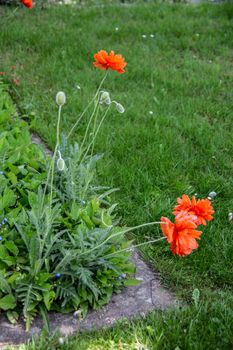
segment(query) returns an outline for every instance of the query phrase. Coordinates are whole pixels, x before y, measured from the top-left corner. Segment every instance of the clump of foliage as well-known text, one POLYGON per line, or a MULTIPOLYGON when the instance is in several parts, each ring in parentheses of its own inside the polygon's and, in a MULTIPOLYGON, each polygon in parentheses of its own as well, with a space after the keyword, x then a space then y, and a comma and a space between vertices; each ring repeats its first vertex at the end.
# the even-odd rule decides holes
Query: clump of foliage
POLYGON ((134 273, 134 266, 130 259, 129 243, 124 237, 125 229, 120 228, 114 214, 115 205, 110 203, 109 195, 113 190, 95 185, 96 178, 95 173, 96 163, 101 156, 83 152, 78 144, 70 145, 64 135, 59 145, 59 158, 55 164, 56 152, 52 160, 46 156, 40 146, 32 143, 29 125, 18 117, 15 109, 6 91, 6 86, 1 82, 0 87, 0 123, 1 127, 0 142, 0 295, 0 311, 4 312, 10 321, 15 323, 22 313, 28 330, 33 319, 37 314, 41 314, 48 326, 47 314, 49 310, 68 312, 80 309, 84 314, 89 307, 97 308, 109 301, 113 292, 117 291, 125 284, 138 283, 129 277, 134 273))

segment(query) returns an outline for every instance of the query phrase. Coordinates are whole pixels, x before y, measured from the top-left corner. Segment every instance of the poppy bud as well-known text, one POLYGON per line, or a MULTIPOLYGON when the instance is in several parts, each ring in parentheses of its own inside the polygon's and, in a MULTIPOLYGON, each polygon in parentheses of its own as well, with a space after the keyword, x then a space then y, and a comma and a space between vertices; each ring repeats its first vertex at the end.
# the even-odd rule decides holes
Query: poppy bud
POLYGON ((102 91, 100 97, 100 102, 99 100, 100 104, 106 103, 104 104, 110 105, 111 103, 111 101, 109 93, 106 91, 102 91))
POLYGON ((123 113, 125 112, 125 108, 119 103, 116 103, 116 108, 118 112, 122 114, 123 113))
POLYGON ((110 105, 111 104, 111 100, 109 96, 105 101, 106 106, 107 105, 110 105))
POLYGON ((59 171, 63 171, 65 167, 65 162, 63 158, 62 159, 61 154, 58 150, 59 157, 57 161, 57 167, 59 171))
POLYGON ((64 92, 60 91, 59 91, 56 96, 56 102, 59 106, 63 106, 66 102, 66 96, 64 92))

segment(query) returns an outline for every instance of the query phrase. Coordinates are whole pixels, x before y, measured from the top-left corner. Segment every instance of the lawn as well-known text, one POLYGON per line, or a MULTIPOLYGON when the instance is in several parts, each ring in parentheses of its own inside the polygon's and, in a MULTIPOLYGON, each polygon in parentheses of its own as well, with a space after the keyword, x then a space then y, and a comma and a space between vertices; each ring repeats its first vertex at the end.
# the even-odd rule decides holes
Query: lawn
MULTIPOLYGON (((164 286, 168 287, 189 305, 181 309, 155 313, 134 323, 124 323, 109 331, 80 336, 66 344, 65 349, 100 349, 138 349, 140 343, 150 349, 230 349, 233 345, 232 335, 233 331, 233 264, 232 226, 228 219, 228 213, 233 211, 232 178, 233 131, 232 114, 232 74, 233 8, 232 4, 191 6, 148 3, 140 3, 130 6, 81 7, 59 6, 41 10, 36 7, 32 10, 21 9, 8 19, 12 10, 0 8, 0 35, 1 45, 0 72, 14 65, 21 84, 16 88, 12 88, 11 94, 20 112, 32 120, 33 129, 52 147, 55 143, 56 106, 53 99, 57 91, 64 90, 67 96, 62 122, 62 129, 66 132, 95 92, 104 73, 92 67, 93 54, 101 49, 112 50, 123 55, 128 63, 125 74, 110 73, 103 87, 109 91, 114 99, 122 103, 126 110, 125 114, 117 114, 113 108, 96 142, 96 152, 104 152, 105 156, 98 167, 99 183, 121 188, 114 198, 119 204, 118 212, 122 217, 122 223, 130 226, 149 221, 159 220, 161 216, 171 216, 171 209, 177 198, 184 193, 202 198, 207 197, 210 191, 215 191, 217 196, 213 203, 216 218, 205 228, 198 251, 184 258, 173 256, 165 242, 143 248, 142 254, 161 275, 164 286), (192 301, 192 292, 196 287, 200 292, 200 301, 196 306, 192 301)), ((137 243, 161 236, 159 227, 139 230, 133 237, 137 243)), ((81 140, 88 117, 74 135, 73 139, 81 140)))

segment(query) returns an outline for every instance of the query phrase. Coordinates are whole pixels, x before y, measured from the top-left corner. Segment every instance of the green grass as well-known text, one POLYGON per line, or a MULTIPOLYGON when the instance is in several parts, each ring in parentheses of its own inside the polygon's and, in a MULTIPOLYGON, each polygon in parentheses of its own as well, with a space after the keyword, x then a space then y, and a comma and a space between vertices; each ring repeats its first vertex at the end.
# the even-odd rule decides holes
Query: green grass
MULTIPOLYGON (((42 337, 40 340, 35 340, 28 346, 21 346, 19 350, 44 350, 46 349, 83 350, 146 350, 169 349, 176 350, 180 349, 189 350, 212 349, 219 350, 225 349, 227 350, 232 349, 233 344, 231 336, 233 331, 233 316, 232 311, 222 299, 226 300, 226 294, 219 293, 219 298, 212 302, 201 302, 195 307, 194 305, 174 311, 152 313, 145 318, 132 322, 125 320, 118 323, 113 329, 83 334, 73 337, 67 339, 63 338, 65 342, 64 346, 59 346, 58 337, 55 333, 50 339, 42 337)), ((229 306, 233 307, 233 298, 228 295, 229 306)))
MULTIPOLYGON (((144 248, 143 253, 153 267, 161 273, 164 285, 169 287, 189 303, 192 290, 197 287, 201 292, 202 305, 198 314, 193 308, 162 314, 155 314, 129 327, 128 331, 123 332, 125 327, 112 331, 103 336, 107 345, 100 345, 95 349, 110 349, 109 341, 116 332, 116 342, 125 335, 127 339, 132 335, 132 328, 141 335, 143 341, 147 338, 146 327, 151 324, 153 329, 161 328, 161 339, 158 348, 175 349, 176 345, 184 349, 220 349, 233 347, 230 329, 233 323, 232 313, 233 265, 232 226, 228 221, 228 212, 233 211, 233 197, 232 156, 233 152, 232 93, 232 71, 233 9, 232 4, 192 6, 155 4, 151 3, 122 7, 116 5, 100 8, 87 8, 55 7, 40 11, 36 7, 31 11, 19 10, 11 20, 4 22, 4 16, 10 11, 1 9, 0 37, 1 43, 0 71, 17 64, 21 85, 14 93, 14 98, 22 113, 36 115, 35 129, 50 146, 54 146, 55 138, 56 106, 53 99, 57 91, 62 89, 67 95, 67 103, 64 109, 62 128, 66 132, 94 93, 104 73, 92 68, 93 54, 100 49, 113 50, 122 54, 128 63, 125 75, 110 74, 104 86, 127 110, 122 116, 112 110, 99 136, 95 152, 105 152, 105 158, 99 166, 99 177, 102 184, 122 188, 115 196, 123 224, 134 225, 148 221, 157 220, 163 215, 171 217, 171 209, 177 197, 185 193, 191 195, 197 192, 199 197, 206 197, 210 191, 216 191, 218 195, 213 205, 216 211, 215 218, 204 230, 199 249, 190 256, 183 258, 173 257, 166 242, 144 248), (216 344, 212 337, 216 322, 221 324, 216 344), (188 324, 188 336, 182 332, 183 326, 178 324, 180 319, 188 324), (80 91, 75 88, 77 83, 82 87, 80 91), (142 38, 142 34, 146 34, 147 38, 142 38), (227 322, 221 322, 226 316, 227 322)), ((135 236, 136 241, 143 242, 161 235, 158 226, 138 232, 135 236)), ((84 123, 75 135, 75 139, 82 139, 84 123)), ((89 345, 92 335, 77 340, 89 345)), ((149 346, 154 343, 153 337, 149 337, 149 346)), ((98 332, 94 339, 101 337, 98 332)))

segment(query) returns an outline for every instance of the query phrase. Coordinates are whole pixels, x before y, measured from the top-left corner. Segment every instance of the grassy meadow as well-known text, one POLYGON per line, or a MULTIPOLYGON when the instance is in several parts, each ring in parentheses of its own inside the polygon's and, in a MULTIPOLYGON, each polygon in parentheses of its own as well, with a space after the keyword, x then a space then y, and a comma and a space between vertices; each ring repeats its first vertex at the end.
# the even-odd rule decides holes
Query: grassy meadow
MULTIPOLYGON (((111 330, 77 336, 69 340, 62 348, 67 349, 217 349, 233 349, 233 264, 232 223, 228 221, 228 213, 233 211, 233 140, 232 105, 233 61, 233 8, 232 4, 190 6, 178 4, 172 5, 142 2, 129 6, 120 6, 116 3, 102 7, 88 7, 54 6, 41 10, 35 6, 31 11, 20 9, 12 16, 12 10, 0 8, 0 40, 1 44, 0 71, 8 71, 13 64, 21 85, 12 88, 11 94, 21 114, 31 119, 33 128, 51 148, 55 143, 56 106, 54 99, 57 91, 62 90, 67 94, 67 103, 64 108, 62 118, 62 131, 67 132, 94 94, 104 74, 92 67, 94 53, 102 49, 122 54, 128 63, 125 74, 110 73, 102 88, 110 92, 112 98, 122 104, 126 110, 124 114, 118 114, 113 107, 96 142, 95 151, 105 155, 98 168, 98 179, 101 184, 121 188, 114 196, 123 224, 131 226, 150 221, 159 220, 162 215, 172 218, 171 211, 177 197, 186 194, 205 199, 210 191, 215 191, 217 196, 213 203, 216 218, 206 226, 197 251, 184 258, 172 256, 168 245, 164 242, 151 246, 146 246, 140 251, 154 269, 160 273, 164 286, 168 287, 187 305, 180 309, 154 313, 134 322, 122 322, 111 330), (192 300, 192 292, 196 287, 200 292, 200 301, 195 305, 192 300)), ((133 237, 138 244, 161 236, 160 228, 155 226, 136 232, 133 237)), ((89 117, 89 113, 73 136, 73 140, 81 140, 89 117)), ((48 349, 48 340, 31 345, 27 349, 48 349)), ((50 339, 50 349, 56 348, 56 340, 50 339)))

